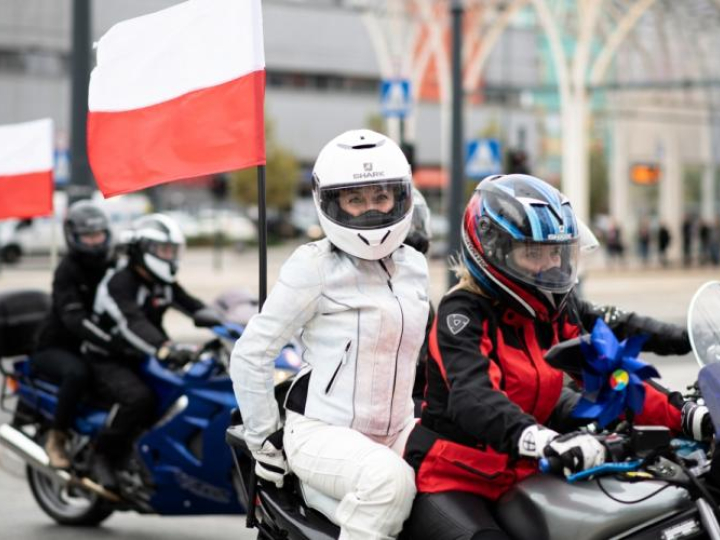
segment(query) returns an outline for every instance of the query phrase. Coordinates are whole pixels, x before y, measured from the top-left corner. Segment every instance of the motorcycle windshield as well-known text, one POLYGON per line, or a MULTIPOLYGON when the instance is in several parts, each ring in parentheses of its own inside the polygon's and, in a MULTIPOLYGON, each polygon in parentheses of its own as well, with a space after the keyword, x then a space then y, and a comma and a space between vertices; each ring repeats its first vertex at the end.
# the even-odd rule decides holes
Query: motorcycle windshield
POLYGON ((711 281, 701 286, 692 298, 688 312, 688 332, 693 352, 697 361, 701 367, 720 362, 720 281, 711 281))

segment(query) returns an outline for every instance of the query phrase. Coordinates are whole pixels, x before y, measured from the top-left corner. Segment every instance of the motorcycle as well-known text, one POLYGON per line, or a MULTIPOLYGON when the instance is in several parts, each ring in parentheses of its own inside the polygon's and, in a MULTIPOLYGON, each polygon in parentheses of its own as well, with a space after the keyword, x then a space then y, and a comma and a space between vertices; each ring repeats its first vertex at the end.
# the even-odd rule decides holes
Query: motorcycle
MULTIPOLYGON (((709 481, 713 464, 712 446, 688 440, 672 438, 669 430, 663 427, 634 425, 628 408, 625 421, 613 423, 613 431, 602 431, 595 434, 607 449, 606 462, 603 466, 565 478, 562 474, 562 464, 555 460, 545 460, 540 464, 542 472, 521 481, 492 506, 494 515, 506 532, 515 540, 669 539, 720 538, 717 516, 718 502, 715 497, 719 492, 709 481)), ((235 414, 234 425, 227 430, 226 439, 232 449, 239 482, 239 494, 248 511, 246 526, 258 528, 258 539, 329 540, 339 537, 339 527, 332 520, 332 507, 306 500, 305 491, 296 477, 289 475, 282 490, 255 478, 253 458, 244 440, 241 415, 235 414)), ((703 367, 699 375, 699 382, 689 397, 700 401, 704 395, 716 428, 720 435, 720 283, 714 282, 701 288, 694 297, 688 316, 689 333, 696 357, 703 367)), ((550 364, 582 379, 577 360, 584 357, 582 338, 560 344, 549 351, 546 358, 550 364)), ((289 387, 289 380, 275 389, 279 404, 289 387)), ((599 374, 608 385, 613 371, 599 374)), ((399 538, 411 540, 405 531, 399 538)), ((720 473, 720 458, 716 458, 717 467, 720 473)))
MULTIPOLYGON (((150 356, 141 363, 141 377, 156 393, 158 404, 155 424, 137 438, 132 455, 116 473, 117 489, 110 492, 93 479, 93 441, 108 421, 112 404, 104 401, 102 396, 92 395, 79 406, 69 443, 72 466, 68 471, 50 468, 43 446, 56 406, 57 385, 34 372, 28 356, 28 344, 50 303, 46 294, 38 291, 21 291, 0 295, 0 357, 7 357, 0 364, 4 377, 0 398, 1 408, 12 415, 11 423, 0 426, 0 443, 27 463, 27 480, 37 503, 43 511, 62 525, 97 525, 118 509, 165 515, 237 514, 245 512, 239 501, 231 454, 224 442, 224 433, 230 422, 231 411, 237 406, 228 372, 231 346, 244 330, 242 326, 221 321, 210 311, 201 310, 194 319, 196 326, 210 329, 216 335, 198 348, 194 361, 182 366, 171 367, 150 356)), ((278 382, 297 371, 301 361, 293 345, 284 348, 276 360, 278 382)))

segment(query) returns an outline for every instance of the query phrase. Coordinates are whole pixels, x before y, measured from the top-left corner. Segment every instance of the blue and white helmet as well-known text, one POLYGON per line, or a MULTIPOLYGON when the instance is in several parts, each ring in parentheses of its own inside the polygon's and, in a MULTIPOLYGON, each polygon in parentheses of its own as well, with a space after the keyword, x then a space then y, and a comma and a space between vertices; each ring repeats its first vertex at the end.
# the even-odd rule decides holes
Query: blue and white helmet
POLYGON ((153 279, 166 284, 174 283, 182 250, 185 244, 185 238, 178 224, 170 217, 160 214, 152 214, 138 218, 133 224, 131 236, 128 243, 128 253, 131 263, 145 269, 153 279))
POLYGON ((547 317, 561 310, 567 296, 576 284, 580 237, 577 219, 568 199, 554 187, 533 176, 514 174, 488 177, 479 183, 465 211, 462 234, 463 244, 462 249, 463 259, 471 274, 483 289, 533 317, 547 317))

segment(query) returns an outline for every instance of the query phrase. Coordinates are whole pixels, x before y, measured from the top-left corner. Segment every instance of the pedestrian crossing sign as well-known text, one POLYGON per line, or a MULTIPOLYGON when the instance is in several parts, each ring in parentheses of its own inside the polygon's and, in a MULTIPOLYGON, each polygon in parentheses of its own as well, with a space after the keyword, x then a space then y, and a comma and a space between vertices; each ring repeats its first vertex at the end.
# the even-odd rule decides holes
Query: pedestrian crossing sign
POLYGON ((499 140, 490 138, 483 138, 470 140, 466 144, 465 176, 469 178, 479 180, 491 175, 502 173, 502 165, 499 140))
POLYGON ((409 113, 411 106, 410 80, 406 79, 384 79, 381 84, 381 107, 383 116, 404 118, 409 113))

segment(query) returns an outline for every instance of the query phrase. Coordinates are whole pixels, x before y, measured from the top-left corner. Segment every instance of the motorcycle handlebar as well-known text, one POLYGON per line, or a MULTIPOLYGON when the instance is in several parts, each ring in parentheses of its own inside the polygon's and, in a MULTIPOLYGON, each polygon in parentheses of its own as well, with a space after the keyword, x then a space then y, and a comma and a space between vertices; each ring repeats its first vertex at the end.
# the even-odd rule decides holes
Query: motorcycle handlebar
POLYGON ((553 457, 541 458, 538 463, 540 472, 544 474, 563 475, 563 464, 561 459, 556 456, 551 456, 553 457))
MULTIPOLYGON (((578 475, 588 476, 601 471, 606 472, 613 471, 628 470, 624 460, 633 456, 631 445, 631 437, 624 434, 613 433, 609 434, 592 434, 605 448, 606 452, 604 465, 585 471, 580 471, 569 476, 577 479, 578 475), (593 473, 584 474, 591 470, 593 473)), ((545 474, 552 474, 560 476, 564 475, 564 469, 563 460, 558 456, 551 456, 539 459, 539 471, 545 474)))

